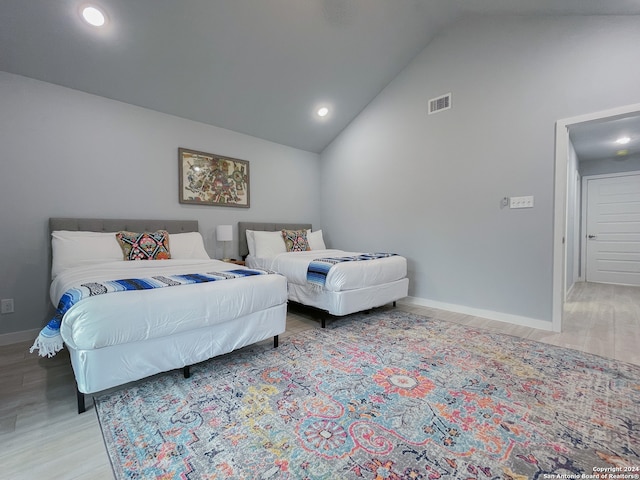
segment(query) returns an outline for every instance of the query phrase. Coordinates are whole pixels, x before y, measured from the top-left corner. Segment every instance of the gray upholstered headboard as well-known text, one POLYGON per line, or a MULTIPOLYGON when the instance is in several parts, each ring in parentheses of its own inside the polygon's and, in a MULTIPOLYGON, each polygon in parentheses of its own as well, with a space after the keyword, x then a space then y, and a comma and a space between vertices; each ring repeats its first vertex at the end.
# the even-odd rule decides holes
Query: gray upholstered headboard
POLYGON ((161 220, 115 219, 77 218, 69 218, 53 217, 49 219, 49 227, 50 233, 57 230, 76 231, 115 232, 123 230, 139 232, 147 231, 166 230, 170 233, 176 233, 197 232, 199 227, 197 220, 161 220))
POLYGON ((249 253, 246 235, 246 230, 267 231, 276 231, 284 229, 296 230, 299 229, 311 229, 313 224, 303 223, 295 223, 251 222, 238 222, 238 231, 239 253, 241 258, 245 258, 249 253))

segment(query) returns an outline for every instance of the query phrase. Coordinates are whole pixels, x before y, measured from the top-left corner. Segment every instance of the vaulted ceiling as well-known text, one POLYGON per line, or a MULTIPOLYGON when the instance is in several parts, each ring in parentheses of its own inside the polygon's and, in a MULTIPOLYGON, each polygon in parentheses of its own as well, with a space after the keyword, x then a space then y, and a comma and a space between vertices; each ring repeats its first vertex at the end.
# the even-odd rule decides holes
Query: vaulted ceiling
POLYGON ((99 29, 81 22, 79 9, 92 0, 1 0, 0 5, 0 70, 37 79, 242 133, 313 152, 321 152, 404 67, 418 54, 439 31, 464 14, 497 14, 558 15, 567 14, 640 14, 640 0, 225 0, 97 0, 96 4, 106 12, 107 24, 99 29), (328 106, 329 114, 321 119, 315 113, 320 106, 328 106))

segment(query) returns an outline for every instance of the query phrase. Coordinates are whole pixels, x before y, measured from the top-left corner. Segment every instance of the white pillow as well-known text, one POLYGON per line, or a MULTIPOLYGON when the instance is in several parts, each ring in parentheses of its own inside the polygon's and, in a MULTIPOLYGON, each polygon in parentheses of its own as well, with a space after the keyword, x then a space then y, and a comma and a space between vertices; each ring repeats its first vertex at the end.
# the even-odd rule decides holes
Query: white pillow
POLYGON ((123 252, 115 237, 116 232, 61 231, 52 231, 52 279, 64 270, 71 267, 123 260, 123 252))
POLYGON ((264 231, 254 231, 255 251, 255 256, 259 258, 270 258, 282 253, 286 253, 286 246, 281 231, 268 232, 264 231))
POLYGON ((325 250, 326 248, 323 238, 322 234, 322 230, 318 230, 312 232, 308 230, 307 233, 307 239, 311 250, 325 250))
MULTIPOLYGON (((65 269, 79 266, 96 264, 115 261, 124 261, 122 250, 116 239, 116 232, 64 231, 53 231, 52 235, 52 280, 65 269)), ((169 247, 172 259, 210 259, 204 247, 203 238, 199 232, 189 232, 169 235, 169 247)))
POLYGON ((247 246, 248 244, 249 255, 254 256, 255 256, 255 237, 254 235, 255 231, 251 230, 246 230, 247 246))
POLYGON ((169 234, 169 248, 171 256, 171 259, 210 259, 210 258, 205 249, 202 235, 198 232, 187 232, 189 233, 169 234))

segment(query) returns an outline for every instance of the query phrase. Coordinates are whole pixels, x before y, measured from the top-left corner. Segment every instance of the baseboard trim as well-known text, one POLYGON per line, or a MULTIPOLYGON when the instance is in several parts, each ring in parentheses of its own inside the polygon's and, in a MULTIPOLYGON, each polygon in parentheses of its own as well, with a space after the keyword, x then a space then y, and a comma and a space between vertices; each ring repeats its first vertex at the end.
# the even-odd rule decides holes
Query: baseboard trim
POLYGON ((570 287, 566 290, 565 295, 564 301, 566 302, 567 299, 573 290, 576 282, 573 282, 570 287))
POLYGON ((522 326, 549 331, 553 331, 553 326, 552 322, 528 317, 470 307, 461 305, 453 304, 417 297, 410 297, 410 296, 398 301, 400 304, 420 306, 460 313, 502 322, 522 326))
POLYGON ((13 344, 20 343, 31 340, 35 340, 41 329, 33 329, 31 330, 26 330, 15 332, 8 333, 4 334, 0 334, 0 346, 12 345, 13 344))

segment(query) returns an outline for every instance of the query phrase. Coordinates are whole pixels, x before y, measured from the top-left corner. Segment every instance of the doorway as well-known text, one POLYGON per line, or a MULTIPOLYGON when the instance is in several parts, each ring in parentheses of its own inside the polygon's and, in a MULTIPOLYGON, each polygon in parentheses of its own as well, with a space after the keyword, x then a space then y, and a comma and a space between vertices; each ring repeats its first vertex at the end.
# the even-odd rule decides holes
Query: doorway
POLYGON ((570 150, 569 127, 587 122, 597 122, 618 117, 640 114, 640 103, 556 121, 555 177, 554 182, 553 268, 552 287, 552 330, 562 332, 562 319, 567 290, 566 279, 568 274, 567 269, 567 238, 577 234, 574 230, 575 222, 568 222, 569 216, 567 210, 569 203, 568 194, 572 190, 567 183, 575 178, 575 168, 570 161, 570 150))

